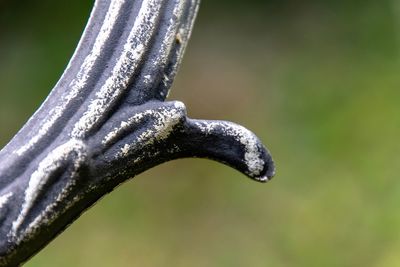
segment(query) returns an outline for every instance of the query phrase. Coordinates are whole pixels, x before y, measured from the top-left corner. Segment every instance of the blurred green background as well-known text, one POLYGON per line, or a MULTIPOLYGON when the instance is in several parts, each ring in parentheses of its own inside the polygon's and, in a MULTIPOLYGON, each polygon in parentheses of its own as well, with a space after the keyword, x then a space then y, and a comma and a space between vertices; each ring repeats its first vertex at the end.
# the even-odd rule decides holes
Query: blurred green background
MULTIPOLYGON (((185 101, 190 117, 231 120, 244 125, 256 132, 273 153, 277 166, 277 177, 266 185, 255 183, 233 170, 210 161, 188 159, 168 163, 153 169, 124 184, 87 212, 60 236, 30 261, 26 266, 192 266, 308 266, 400 266, 400 214, 397 209, 400 202, 400 145, 398 139, 400 131, 400 2, 396 0, 365 1, 347 0, 267 0, 261 1, 203 0, 195 29, 170 98, 185 101)), ((93 2, 86 0, 53 1, 49 0, 0 0, 0 142, 2 147, 38 107, 61 74, 77 43, 93 2)))

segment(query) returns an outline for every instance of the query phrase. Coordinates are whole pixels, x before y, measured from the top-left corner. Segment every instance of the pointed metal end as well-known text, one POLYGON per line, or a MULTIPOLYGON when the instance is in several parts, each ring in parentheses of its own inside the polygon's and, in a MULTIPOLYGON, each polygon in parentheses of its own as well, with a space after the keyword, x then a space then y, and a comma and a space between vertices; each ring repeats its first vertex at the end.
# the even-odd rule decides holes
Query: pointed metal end
MULTIPOLYGON (((187 119, 184 131, 186 135, 182 137, 179 147, 183 148, 182 151, 189 152, 190 156, 210 158, 228 165, 243 173, 252 179, 259 182, 268 182, 275 174, 275 166, 272 157, 270 153, 255 134, 242 126, 231 122, 221 121, 212 121, 187 119)), ((183 154, 187 156, 188 152, 183 154)))

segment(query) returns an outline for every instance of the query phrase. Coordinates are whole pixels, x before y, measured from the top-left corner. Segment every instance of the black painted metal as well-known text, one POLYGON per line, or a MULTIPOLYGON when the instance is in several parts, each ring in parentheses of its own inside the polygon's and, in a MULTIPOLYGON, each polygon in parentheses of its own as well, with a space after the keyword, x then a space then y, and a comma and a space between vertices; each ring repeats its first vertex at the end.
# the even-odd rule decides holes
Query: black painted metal
POLYGON ((49 242, 82 213, 102 196, 111 191, 120 183, 160 163, 183 157, 201 157, 213 159, 231 166, 258 181, 268 181, 274 174, 274 166, 270 155, 254 134, 239 125, 227 122, 194 120, 187 118, 184 105, 179 102, 164 102, 176 72, 189 37, 198 7, 199 0, 97 0, 89 21, 76 52, 62 77, 42 106, 0 153, 0 266, 15 266, 25 261, 49 242))

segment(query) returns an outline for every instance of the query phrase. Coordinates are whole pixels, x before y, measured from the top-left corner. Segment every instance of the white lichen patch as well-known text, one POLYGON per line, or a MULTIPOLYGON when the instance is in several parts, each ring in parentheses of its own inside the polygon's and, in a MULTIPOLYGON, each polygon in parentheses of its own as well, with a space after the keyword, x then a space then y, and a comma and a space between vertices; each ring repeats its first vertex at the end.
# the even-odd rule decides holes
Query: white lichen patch
MULTIPOLYGON (((126 1, 124 0, 115 0, 111 1, 110 5, 105 17, 104 21, 98 34, 92 49, 88 55, 84 60, 81 66, 76 78, 70 83, 71 91, 76 91, 84 87, 87 83, 89 77, 89 73, 91 72, 96 61, 99 58, 106 43, 109 39, 113 28, 114 27, 120 13, 123 5, 126 1)), ((66 100, 70 100, 70 97, 73 98, 75 94, 69 94, 66 100)))
POLYGON ((99 121, 104 113, 110 108, 112 104, 127 87, 130 78, 137 69, 139 63, 147 48, 147 46, 155 29, 155 23, 160 12, 161 5, 159 4, 157 0, 144 0, 136 19, 134 25, 124 46, 123 50, 114 67, 110 75, 104 84, 96 94, 96 98, 91 101, 87 110, 76 124, 72 132, 72 136, 76 138, 83 138, 87 132, 91 130, 94 125, 99 121))
POLYGON ((144 78, 144 83, 146 84, 150 84, 152 77, 149 73, 148 75, 145 75, 144 78))
POLYGON ((172 49, 174 42, 174 38, 176 35, 178 30, 178 26, 179 24, 175 22, 180 20, 183 14, 184 7, 185 3, 185 1, 179 1, 175 6, 173 10, 173 16, 174 17, 169 20, 169 24, 162 41, 161 46, 161 47, 157 56, 153 61, 154 66, 163 66, 167 63, 168 57, 169 54, 172 49))
POLYGON ((13 194, 14 193, 10 192, 1 196, 0 197, 0 209, 6 204, 7 204, 10 198, 13 194))
MULTIPOLYGON (((81 140, 72 139, 53 150, 47 157, 40 162, 37 169, 31 175, 27 189, 25 191, 25 198, 20 212, 16 220, 13 222, 11 235, 16 236, 18 230, 25 220, 29 212, 33 206, 39 195, 43 193, 43 189, 57 170, 66 168, 66 166, 72 162, 73 168, 72 172, 70 174, 71 180, 76 179, 76 172, 81 165, 85 162, 87 158, 86 146, 81 140)), ((25 232, 29 232, 28 228, 25 232)), ((23 238, 20 235, 19 238, 23 238)))
POLYGON ((209 121, 205 122, 197 121, 195 123, 198 128, 205 134, 210 134, 217 129, 224 135, 233 137, 238 142, 242 144, 244 148, 244 161, 246 165, 248 170, 247 174, 252 177, 258 180, 267 180, 267 177, 260 177, 265 165, 265 162, 263 158, 260 150, 258 146, 258 139, 252 132, 241 126, 233 123, 220 121, 209 121))
POLYGON ((121 121, 120 126, 115 128, 106 135, 102 142, 103 145, 108 146, 111 142, 115 142, 118 138, 120 134, 126 130, 131 129, 136 125, 138 125, 146 116, 150 116, 155 112, 152 110, 146 110, 142 112, 140 112, 131 117, 126 121, 121 121))
MULTIPOLYGON (((144 77, 144 83, 150 86, 155 86, 151 84, 151 78, 153 74, 158 72, 158 70, 164 71, 172 50, 174 43, 174 39, 177 33, 179 24, 177 21, 181 20, 183 13, 185 4, 185 1, 176 1, 174 8, 172 11, 172 16, 169 20, 168 26, 162 39, 160 47, 156 55, 152 61, 153 67, 148 72, 144 77)), ((166 88, 168 85, 169 78, 167 75, 163 75, 162 82, 166 88)), ((166 97, 165 92, 160 92, 160 95, 164 98, 166 97)))
MULTIPOLYGON (((89 73, 93 70, 95 63, 101 54, 106 42, 108 40, 120 13, 125 0, 113 0, 111 2, 103 23, 94 43, 93 47, 82 63, 75 79, 73 79, 69 85, 68 93, 63 98, 59 105, 53 108, 48 115, 46 120, 35 135, 24 145, 14 152, 15 153, 20 156, 22 155, 31 148, 48 133, 50 129, 55 123, 64 113, 71 101, 74 100, 79 93, 87 83, 89 77, 89 73)), ((76 51, 79 51, 79 45, 76 51)), ((72 56, 71 62, 74 58, 72 56)))
MULTIPOLYGON (((114 130, 112 136, 116 136, 120 131, 127 129, 124 127, 134 127, 135 123, 138 123, 138 117, 143 118, 143 116, 150 116, 152 119, 152 125, 137 137, 137 139, 131 144, 125 144, 121 149, 119 154, 118 152, 117 158, 127 156, 133 149, 138 147, 138 145, 145 146, 153 144, 154 142, 161 141, 169 137, 169 136, 174 129, 182 120, 186 114, 186 108, 182 102, 176 101, 173 106, 167 105, 154 110, 147 110, 144 112, 136 115, 129 119, 129 123, 123 125, 126 126, 114 130)), ((111 139, 107 139, 106 142, 111 139)))
POLYGON ((128 144, 126 144, 122 147, 121 152, 124 156, 125 155, 129 153, 130 149, 130 145, 128 144))
POLYGON ((162 79, 162 82, 165 87, 168 87, 168 83, 170 80, 168 76, 166 75, 164 75, 162 79))

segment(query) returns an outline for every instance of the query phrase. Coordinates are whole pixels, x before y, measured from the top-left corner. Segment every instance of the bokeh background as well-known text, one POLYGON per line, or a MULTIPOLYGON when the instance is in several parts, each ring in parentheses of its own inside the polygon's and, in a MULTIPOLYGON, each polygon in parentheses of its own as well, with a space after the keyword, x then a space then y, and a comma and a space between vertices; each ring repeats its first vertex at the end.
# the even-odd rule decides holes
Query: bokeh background
MULTIPOLYGON (((203 0, 195 29, 170 98, 185 101, 190 117, 231 120, 242 124, 256 132, 273 153, 277 166, 277 177, 268 184, 256 184, 235 171, 211 161, 187 159, 168 163, 153 169, 124 184, 87 212, 60 236, 30 261, 26 266, 172 266, 253 266, 326 266, 400 266, 400 180, 400 140, 400 2, 396 0, 303 0, 267 0, 261 1, 203 0)), ((94 1, 0 0, 0 146, 4 145, 38 107, 61 74, 73 52, 94 1)))

